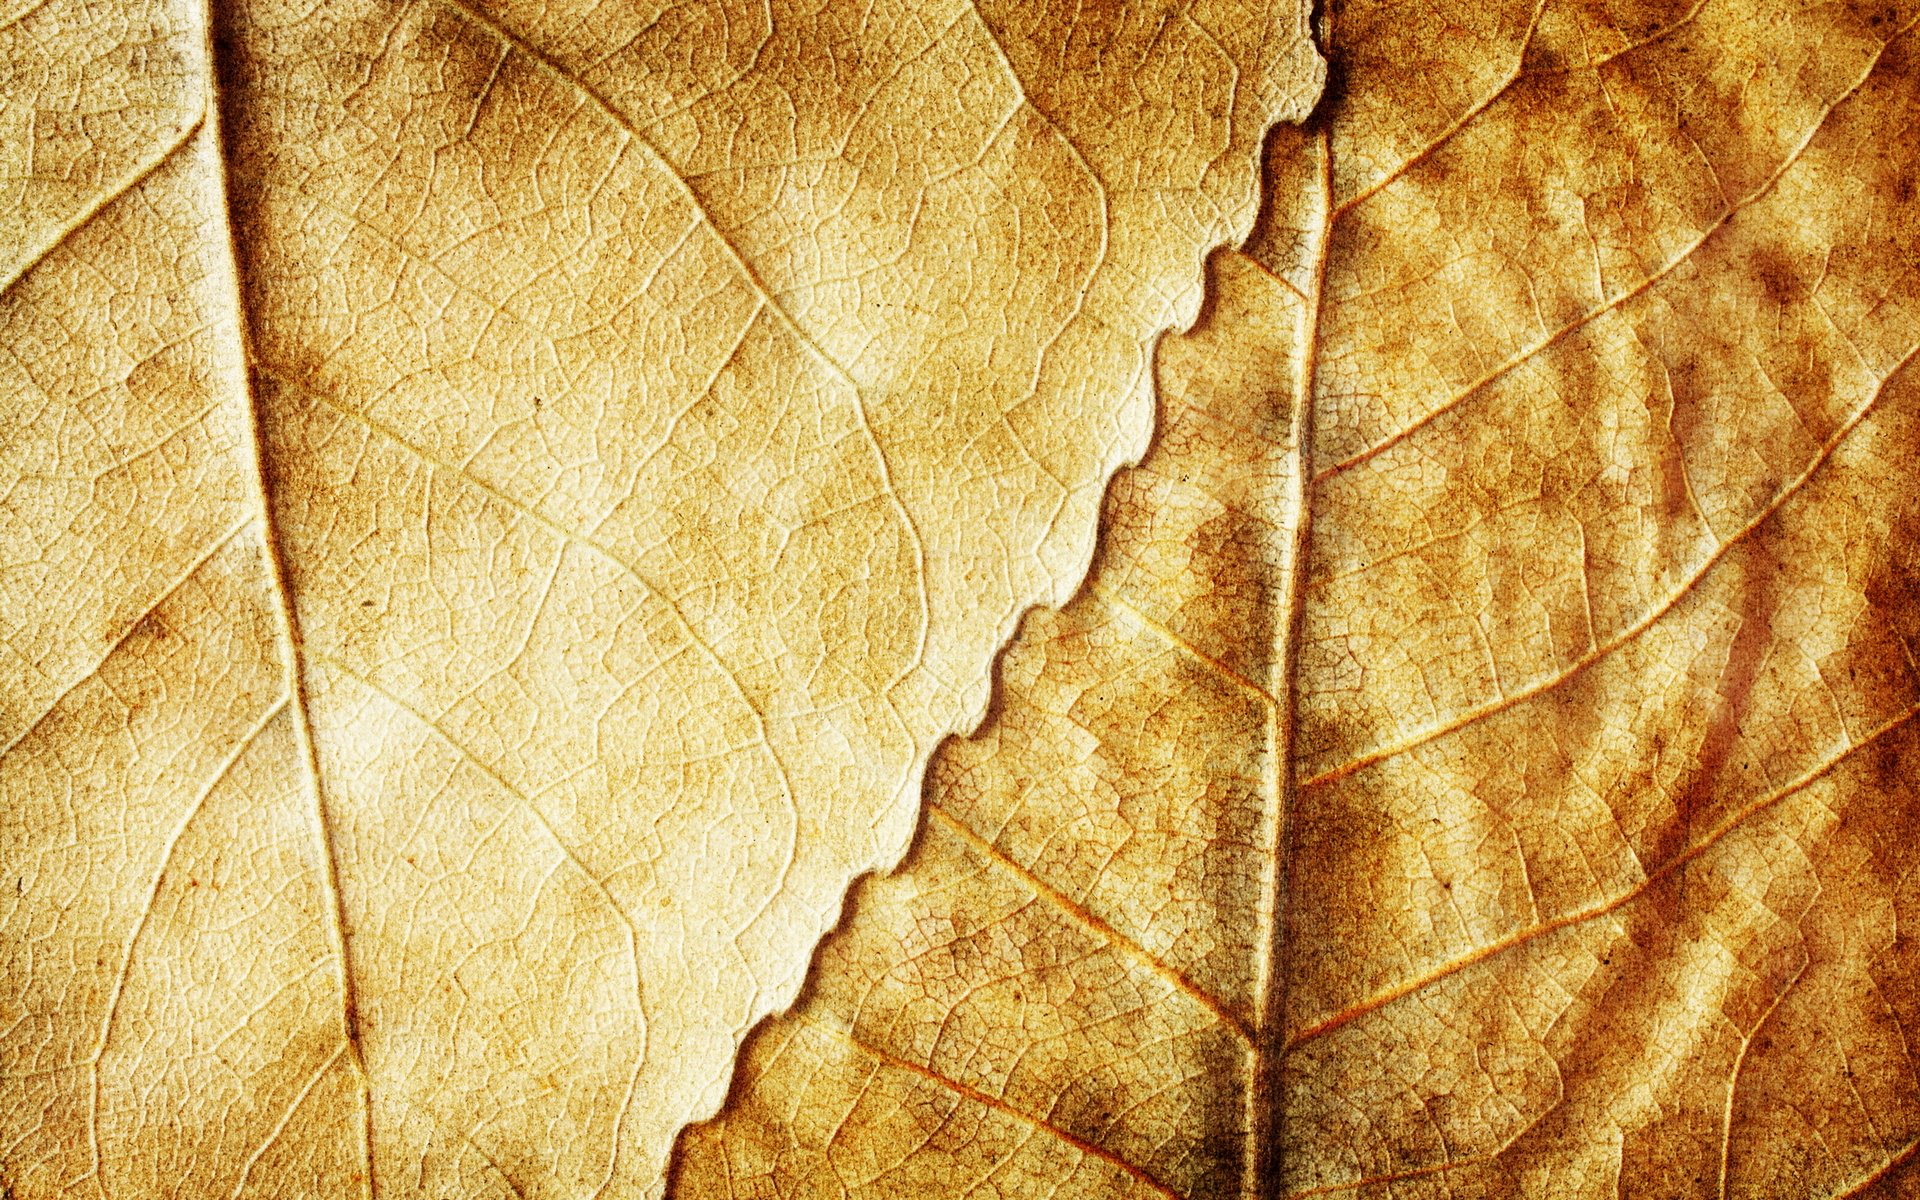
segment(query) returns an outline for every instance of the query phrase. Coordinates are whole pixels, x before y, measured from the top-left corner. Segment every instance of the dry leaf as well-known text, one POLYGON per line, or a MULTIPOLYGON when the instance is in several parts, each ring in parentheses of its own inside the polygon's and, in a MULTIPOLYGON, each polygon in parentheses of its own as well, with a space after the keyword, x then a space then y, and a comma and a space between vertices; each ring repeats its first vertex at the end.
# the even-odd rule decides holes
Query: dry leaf
POLYGON ((900 872, 860 884, 798 1007, 751 1038, 724 1118, 687 1131, 676 1167, 679 1197, 1813 1197, 1920 1196, 1920 475, 1920 37, 1912 4, 1450 2, 1437 8, 1337 0, 1326 15, 1334 82, 1312 128, 1276 137, 1266 184, 1270 216, 1244 256, 1222 256, 1202 326, 1162 347, 1159 443, 1110 496, 1090 586, 1067 609, 1030 620, 1004 662, 992 723, 935 760, 920 842, 900 872))
POLYGON ((11 1197, 655 1196, 675 1131, 720 1103, 741 1037, 794 993, 853 876, 897 861, 912 830, 927 753, 984 707, 991 654, 1026 605, 1063 599, 1083 571, 1106 477, 1145 444, 1153 338, 1197 309, 1204 251, 1251 229, 1259 140, 1273 120, 1304 115, 1322 74, 1299 9, 1198 0, 1085 11, 1067 3, 538 3, 533 0, 232 0, 18 0, 0 16, 0 271, 0 1191, 11 1197))

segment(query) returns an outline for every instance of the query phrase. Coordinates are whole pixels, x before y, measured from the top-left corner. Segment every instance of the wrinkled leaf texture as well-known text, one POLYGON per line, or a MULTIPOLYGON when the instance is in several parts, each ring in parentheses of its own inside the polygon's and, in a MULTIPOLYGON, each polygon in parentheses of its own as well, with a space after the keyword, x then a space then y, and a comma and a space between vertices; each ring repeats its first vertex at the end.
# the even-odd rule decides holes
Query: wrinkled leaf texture
POLYGON ((1161 345, 1158 441, 1108 496, 1094 574, 1070 606, 1029 618, 1003 663, 990 724, 935 759, 917 846, 898 873, 861 882, 796 1007, 750 1039, 724 1116, 684 1136, 675 1175, 683 1199, 793 1197, 1911 1197, 1920 1189, 1920 437, 1920 11, 1905 3, 1332 0, 1324 17, 1331 83, 1314 120, 1269 146, 1264 219, 1244 252, 1217 256, 1200 326, 1161 345))
POLYGON ((932 747, 981 718, 992 657, 1023 608, 1062 601, 1084 572, 1106 479, 1146 446, 1154 338, 1198 311, 1205 251, 1253 228, 1261 135, 1308 110, 1323 70, 1296 8, 1197 0, 1085 9, 1073 3, 406 0, 12 0, 0 16, 0 1192, 37 1197, 659 1196, 675 1133, 721 1103, 741 1038, 791 1001, 854 876, 895 864, 907 848, 932 747))

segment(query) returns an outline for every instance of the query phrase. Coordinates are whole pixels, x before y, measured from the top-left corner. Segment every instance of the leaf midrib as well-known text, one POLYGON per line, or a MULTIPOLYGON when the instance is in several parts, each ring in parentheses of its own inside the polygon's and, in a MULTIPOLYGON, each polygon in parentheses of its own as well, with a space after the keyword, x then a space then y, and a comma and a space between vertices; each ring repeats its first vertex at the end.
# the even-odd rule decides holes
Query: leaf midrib
POLYGON ((273 600, 275 634, 280 650, 282 688, 292 710, 296 750, 311 799, 327 935, 339 998, 340 1043, 356 1075, 360 1103, 359 1140, 364 1169, 360 1177, 364 1200, 374 1200, 377 1191, 371 1078, 360 1038, 356 987, 349 956, 349 935, 341 889, 338 851, 314 744, 311 719, 301 665, 301 634, 287 581, 283 545, 273 515, 262 432, 263 411, 252 385, 251 332, 241 276, 241 257, 236 243, 226 145, 222 132, 223 90, 217 55, 215 0, 202 0, 203 61, 206 72, 205 131, 212 145, 211 197, 222 235, 215 254, 223 299, 232 316, 234 337, 226 347, 228 377, 235 381, 245 430, 241 452, 263 545, 262 559, 273 600))

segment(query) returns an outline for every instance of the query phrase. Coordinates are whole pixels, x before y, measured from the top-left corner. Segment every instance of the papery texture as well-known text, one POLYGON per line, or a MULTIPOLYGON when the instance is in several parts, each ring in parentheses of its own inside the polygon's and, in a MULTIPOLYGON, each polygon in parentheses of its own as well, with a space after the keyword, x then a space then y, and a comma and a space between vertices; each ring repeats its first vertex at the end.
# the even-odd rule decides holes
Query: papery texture
POLYGON ((687 1133, 678 1168, 682 1196, 1817 1197, 1914 1195, 1920 1140, 1920 856, 1920 474, 1920 139, 1920 54, 1912 5, 1478 3, 1419 7, 1337 0, 1324 15, 1332 82, 1309 128, 1276 134, 1266 179, 1268 218, 1243 255, 1222 257, 1207 318, 1161 350, 1161 441, 1110 496, 1092 583, 1066 610, 1030 621, 1006 661, 993 723, 938 757, 918 847, 900 872, 862 885, 797 1009, 752 1039, 724 1118, 687 1133))
POLYGON ((1305 115, 1322 78, 1303 13, 1203 2, 1091 12, 1035 5, 330 3, 42 0, 0 15, 4 289, 0 304, 0 1059, 0 1189, 12 1196, 657 1196, 675 1132, 719 1103, 747 1028, 792 998, 854 875, 894 864, 907 845, 930 748, 982 714, 992 657, 1021 609, 1062 599, 1084 571, 1105 480, 1146 442, 1153 339, 1198 310, 1204 252, 1252 228, 1260 138, 1275 120, 1305 115))

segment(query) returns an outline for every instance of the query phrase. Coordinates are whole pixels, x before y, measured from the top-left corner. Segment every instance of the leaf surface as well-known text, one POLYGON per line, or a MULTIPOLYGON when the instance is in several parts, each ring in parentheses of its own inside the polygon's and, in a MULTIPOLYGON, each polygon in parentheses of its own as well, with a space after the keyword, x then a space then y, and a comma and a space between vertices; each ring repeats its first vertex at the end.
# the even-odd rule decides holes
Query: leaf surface
POLYGON ((1094 13, 1032 4, 691 4, 571 6, 451 0, 229 3, 22 1, 0 15, 0 196, 0 601, 0 1190, 11 1196, 655 1196, 676 1130, 721 1101, 741 1037, 792 996, 852 877, 899 859, 931 747, 980 716, 993 652, 1022 608, 1062 598, 1083 572, 1104 480, 1145 442, 1153 338, 1197 309, 1202 254, 1252 227, 1259 139, 1274 119, 1303 115, 1321 80, 1303 18, 1208 2, 1094 13))
POLYGON ((1339 0, 1325 18, 1333 82, 1309 129, 1277 133, 1265 180, 1268 215, 1244 254, 1220 257, 1200 328, 1162 345, 1159 442, 1109 495, 1094 574, 1069 607, 1029 620, 1005 661, 990 725, 937 757, 918 844, 899 872, 861 883, 796 1008, 751 1038, 724 1116, 686 1133, 677 1166, 679 1196, 1672 1197, 1895 1197, 1920 1189, 1920 889, 1920 661, 1920 274, 1915 199, 1920 57, 1911 5, 1481 3, 1410 6, 1339 0))

